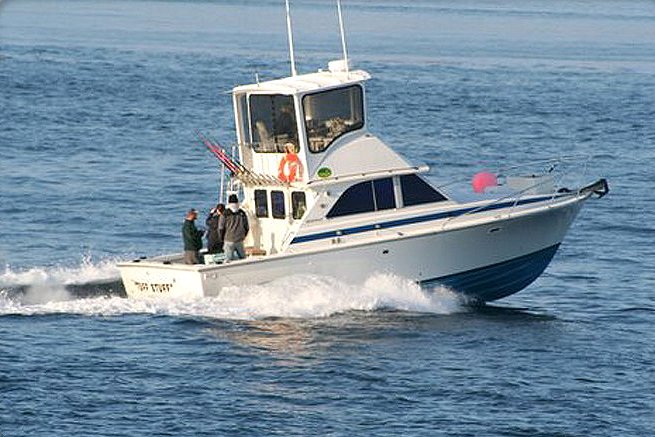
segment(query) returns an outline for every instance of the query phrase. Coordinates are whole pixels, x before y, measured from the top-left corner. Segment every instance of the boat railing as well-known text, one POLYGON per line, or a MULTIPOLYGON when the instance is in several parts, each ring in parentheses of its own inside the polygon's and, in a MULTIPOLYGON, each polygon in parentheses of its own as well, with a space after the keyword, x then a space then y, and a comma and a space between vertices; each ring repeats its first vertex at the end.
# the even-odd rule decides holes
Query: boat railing
POLYGON ((426 165, 419 165, 417 166, 412 166, 369 171, 365 172, 353 173, 332 176, 320 179, 313 179, 307 182, 307 185, 312 187, 337 183, 357 181, 363 179, 370 179, 375 177, 388 176, 399 176, 408 174, 423 173, 427 172, 430 168, 426 165))
MULTIPOLYGON (((533 161, 529 163, 504 168, 496 174, 504 176, 508 172, 520 169, 532 167, 539 164, 546 164, 550 166, 544 175, 552 174, 555 179, 549 178, 541 178, 537 182, 517 191, 514 191, 506 195, 452 217, 447 218, 442 225, 442 230, 457 220, 470 215, 477 213, 486 209, 492 209, 496 205, 513 199, 512 206, 507 213, 507 218, 511 217, 517 207, 522 199, 529 195, 534 195, 535 189, 552 184, 560 189, 554 189, 550 195, 550 201, 551 203, 564 196, 571 195, 571 190, 563 189, 563 182, 567 175, 564 171, 557 174, 554 173, 557 167, 566 162, 582 162, 582 170, 579 175, 582 179, 586 177, 588 171, 589 163, 594 156, 589 155, 572 155, 563 157, 533 161)), ((452 181, 437 188, 443 188, 462 181, 452 181)), ((575 192, 580 193, 581 187, 575 192)))
MULTIPOLYGON (((479 206, 452 217, 450 217, 442 224, 441 229, 443 230, 450 224, 459 219, 478 213, 487 209, 491 210, 496 205, 510 200, 514 200, 507 217, 510 217, 521 199, 528 193, 532 191, 536 188, 547 183, 551 183, 551 180, 546 180, 527 187, 523 189, 498 198, 492 201, 479 206)), ((562 195, 560 194, 554 193, 550 200, 553 200, 557 197, 562 195)))

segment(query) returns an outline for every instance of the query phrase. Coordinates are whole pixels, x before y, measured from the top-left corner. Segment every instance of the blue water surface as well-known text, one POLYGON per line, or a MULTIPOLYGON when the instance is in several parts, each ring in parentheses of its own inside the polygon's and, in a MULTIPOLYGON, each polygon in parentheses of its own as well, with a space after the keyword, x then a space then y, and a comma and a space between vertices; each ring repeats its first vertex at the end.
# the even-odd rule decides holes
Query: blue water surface
MULTIPOLYGON (((370 128, 410 160, 430 164, 432 180, 467 179, 477 171, 572 154, 593 158, 577 175, 583 182, 606 176, 613 190, 606 198, 588 202, 545 274, 525 291, 484 308, 467 308, 445 290, 422 290, 404 279, 374 275, 363 285, 303 275, 264 286, 229 289, 219 298, 164 302, 134 301, 117 295, 115 262, 141 255, 173 252, 180 249, 179 228, 186 208, 206 210, 216 201, 218 182, 216 163, 193 135, 198 128, 228 144, 235 140, 230 92, 232 86, 289 74, 283 1, 8 0, 0 3, 0 284, 0 436, 271 435, 644 436, 655 430, 655 300, 654 197, 655 127, 655 10, 652 1, 442 0, 429 1, 343 0, 352 63, 374 75, 367 88, 370 128)), ((341 55, 334 2, 320 0, 292 1, 298 69, 312 72, 341 55)))

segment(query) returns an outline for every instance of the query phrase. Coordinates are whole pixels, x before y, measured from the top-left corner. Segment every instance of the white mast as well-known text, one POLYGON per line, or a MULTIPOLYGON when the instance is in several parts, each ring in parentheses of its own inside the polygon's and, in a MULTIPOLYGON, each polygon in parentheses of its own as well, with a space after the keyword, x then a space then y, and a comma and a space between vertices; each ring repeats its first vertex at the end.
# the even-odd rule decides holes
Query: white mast
POLYGON ((290 54, 291 70, 291 75, 296 77, 297 73, 295 63, 295 57, 294 52, 293 39, 291 19, 289 3, 289 0, 285 0, 286 10, 286 16, 288 37, 289 49, 290 54))
POLYGON ((343 57, 345 64, 346 73, 349 73, 349 66, 347 50, 345 35, 343 19, 342 15, 341 2, 340 0, 337 0, 337 8, 339 23, 341 39, 343 53, 343 57))

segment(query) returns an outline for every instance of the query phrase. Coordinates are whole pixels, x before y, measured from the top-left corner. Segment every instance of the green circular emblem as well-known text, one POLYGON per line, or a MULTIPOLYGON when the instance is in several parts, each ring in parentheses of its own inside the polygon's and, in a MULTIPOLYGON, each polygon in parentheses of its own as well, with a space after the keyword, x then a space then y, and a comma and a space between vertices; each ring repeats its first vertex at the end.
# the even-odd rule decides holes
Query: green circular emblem
POLYGON ((331 176, 332 174, 331 168, 323 167, 319 169, 317 173, 320 178, 327 178, 331 176))

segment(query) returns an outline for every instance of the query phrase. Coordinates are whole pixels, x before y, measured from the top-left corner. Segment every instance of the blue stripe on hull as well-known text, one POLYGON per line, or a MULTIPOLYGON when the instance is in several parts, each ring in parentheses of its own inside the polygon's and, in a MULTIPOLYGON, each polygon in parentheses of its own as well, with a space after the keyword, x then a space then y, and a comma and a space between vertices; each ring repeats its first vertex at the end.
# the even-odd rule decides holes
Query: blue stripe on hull
MULTIPOLYGON (((419 216, 374 223, 348 228, 344 228, 305 235, 297 236, 292 240, 290 244, 295 244, 336 237, 343 235, 350 235, 382 229, 386 229, 438 220, 455 217, 467 214, 473 213, 477 214, 510 207, 522 206, 554 199, 552 195, 534 198, 517 200, 499 203, 494 203, 481 207, 471 207, 419 216)), ((557 196, 562 198, 562 195, 557 196)))
POLYGON ((441 284, 467 296, 484 301, 493 301, 515 293, 526 287, 539 277, 549 264, 558 249, 558 244, 533 253, 496 264, 460 273, 430 280, 421 281, 421 285, 441 284))

